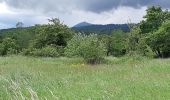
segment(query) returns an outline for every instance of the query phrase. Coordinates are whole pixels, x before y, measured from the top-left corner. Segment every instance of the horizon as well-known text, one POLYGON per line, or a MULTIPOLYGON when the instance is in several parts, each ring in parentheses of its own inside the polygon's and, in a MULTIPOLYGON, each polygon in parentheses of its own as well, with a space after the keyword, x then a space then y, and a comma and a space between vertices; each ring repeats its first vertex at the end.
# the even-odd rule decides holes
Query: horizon
POLYGON ((170 7, 170 2, 167 0, 151 0, 149 1, 145 0, 139 1, 141 0, 113 0, 115 1, 110 0, 106 1, 102 0, 92 0, 94 1, 86 0, 82 0, 81 2, 78 0, 74 0, 70 1, 66 0, 52 0, 46 1, 48 0, 43 0, 40 2, 37 0, 31 0, 27 1, 17 0, 15 1, 11 0, 5 1, 7 0, 0 0, 0 29, 15 28, 16 23, 19 22, 23 22, 26 27, 35 25, 36 24, 44 24, 49 23, 47 19, 52 18, 58 18, 70 27, 72 27, 77 24, 82 22, 86 22, 94 24, 99 24, 103 25, 108 24, 125 24, 130 20, 131 23, 139 23, 142 19, 143 21, 143 17, 146 13, 145 9, 146 10, 148 6, 156 5, 160 5, 163 9, 169 9, 170 7))
MULTIPOLYGON (((103 24, 96 24, 83 21, 81 22, 80 22, 72 26, 70 26, 66 25, 71 28, 72 28, 79 24, 83 23, 87 23, 93 25, 119 25, 128 24, 126 23, 119 24, 115 23, 103 24)), ((8 29, 13 29, 14 28, 15 30, 17 22, 14 26, 15 27, 4 28, 0 28, 0 30, 2 30, 5 29, 3 30, 8 29)), ((27 26, 23 25, 24 28, 31 27, 37 25, 38 23, 33 25, 27 26)), ((46 23, 42 23, 44 24, 48 24, 48 22, 46 23)), ((138 24, 136 23, 130 23, 133 24, 138 24)), ((85 26, 80 26, 83 27, 85 26)), ((24 24, 24 23, 23 22, 23 24, 24 24)), ((41 25, 41 24, 40 23, 40 25, 41 25)), ((88 26, 89 26, 89 25, 88 24, 88 26)))

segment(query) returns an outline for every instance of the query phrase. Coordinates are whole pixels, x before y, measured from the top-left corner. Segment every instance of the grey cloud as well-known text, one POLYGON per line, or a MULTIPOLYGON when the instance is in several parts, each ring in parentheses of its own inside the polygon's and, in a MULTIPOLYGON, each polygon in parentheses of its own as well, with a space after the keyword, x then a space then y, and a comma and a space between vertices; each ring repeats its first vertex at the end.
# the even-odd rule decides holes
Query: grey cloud
POLYGON ((5 2, 9 7, 13 7, 13 8, 25 10, 24 9, 28 10, 26 9, 37 11, 35 10, 41 11, 46 13, 47 12, 67 12, 67 11, 72 9, 74 6, 74 4, 76 0, 69 1, 67 0, 1 0, 1 2, 5 2))
POLYGON ((140 8, 144 6, 159 5, 163 7, 164 8, 170 8, 170 1, 168 0, 87 0, 83 2, 84 5, 86 10, 88 10, 94 12, 100 12, 107 11, 113 9, 115 9, 121 6, 125 6, 135 8, 140 8))
POLYGON ((63 13, 66 12, 70 12, 75 9, 88 11, 98 13, 106 11, 113 9, 115 9, 121 6, 127 6, 135 8, 139 8, 143 6, 155 5, 159 5, 165 8, 170 8, 170 4, 169 0, 0 0, 1 2, 3 1, 11 7, 17 8, 20 9, 29 9, 41 11, 46 12, 59 12, 63 13))

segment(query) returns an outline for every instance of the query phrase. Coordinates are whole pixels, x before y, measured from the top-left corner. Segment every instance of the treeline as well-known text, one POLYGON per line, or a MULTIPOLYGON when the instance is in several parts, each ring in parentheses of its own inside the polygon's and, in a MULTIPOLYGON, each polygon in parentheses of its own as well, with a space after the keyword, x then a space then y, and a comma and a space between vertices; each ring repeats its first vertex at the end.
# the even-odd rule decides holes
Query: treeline
POLYGON ((101 25, 95 25, 91 24, 93 25, 78 27, 73 27, 73 29, 77 32, 84 33, 85 34, 89 34, 93 33, 101 35, 104 34, 111 35, 113 30, 122 30, 124 32, 129 32, 130 31, 128 25, 129 24, 115 24, 101 25))
POLYGON ((99 63, 103 61, 105 56, 115 56, 117 57, 127 55, 131 56, 136 55, 151 57, 162 57, 160 58, 170 57, 170 12, 167 10, 163 10, 158 6, 154 6, 147 9, 147 13, 144 17, 145 19, 136 25, 130 24, 129 25, 130 32, 125 32, 121 30, 113 30, 111 34, 88 34, 78 33, 62 23, 58 19, 54 18, 50 19, 48 24, 40 25, 36 25, 32 27, 25 28, 19 27, 15 29, 1 30, 0 33, 0 55, 3 56, 13 54, 22 54, 27 56, 44 57, 58 57, 62 56, 73 57, 83 57, 86 62, 92 64, 99 63))

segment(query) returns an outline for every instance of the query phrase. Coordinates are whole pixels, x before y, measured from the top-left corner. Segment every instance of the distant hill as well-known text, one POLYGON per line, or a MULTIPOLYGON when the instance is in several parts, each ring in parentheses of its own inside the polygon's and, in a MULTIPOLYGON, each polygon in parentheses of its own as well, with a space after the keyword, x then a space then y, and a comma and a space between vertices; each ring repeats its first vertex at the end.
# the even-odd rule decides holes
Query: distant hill
POLYGON ((77 27, 77 25, 72 28, 74 30, 78 32, 84 33, 87 34, 91 33, 102 34, 111 34, 113 30, 121 30, 125 32, 129 32, 129 28, 127 24, 114 24, 100 25, 91 24, 87 23, 89 24, 83 25, 81 27, 81 23, 79 27, 77 27))
POLYGON ((76 28, 88 26, 94 25, 93 24, 86 22, 82 22, 74 26, 72 26, 76 28))

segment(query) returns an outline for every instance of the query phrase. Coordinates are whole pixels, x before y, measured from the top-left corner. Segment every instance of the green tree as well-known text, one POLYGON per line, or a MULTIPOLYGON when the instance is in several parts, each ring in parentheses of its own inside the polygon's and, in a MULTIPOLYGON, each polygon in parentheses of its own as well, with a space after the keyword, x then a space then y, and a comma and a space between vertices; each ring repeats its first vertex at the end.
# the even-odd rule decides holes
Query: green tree
POLYGON ((55 18, 51 18, 53 19, 49 19, 49 24, 47 25, 37 25, 36 28, 36 34, 37 34, 35 38, 32 43, 32 47, 35 48, 42 48, 49 45, 64 47, 67 45, 67 41, 70 40, 74 32, 67 26, 60 22, 60 20, 55 18))
POLYGON ((162 57, 162 58, 166 57, 170 57, 170 20, 166 20, 168 21, 165 21, 159 29, 160 30, 158 30, 152 34, 149 34, 147 41, 153 50, 154 50, 158 57, 162 57))
POLYGON ((134 26, 133 26, 131 30, 131 32, 129 32, 128 37, 126 43, 127 41, 127 53, 132 56, 135 55, 139 55, 143 56, 152 57, 154 56, 154 54, 152 50, 148 44, 146 42, 146 34, 140 34, 141 32, 141 30, 138 25, 134 26))
POLYGON ((112 39, 111 35, 103 34, 101 35, 99 35, 98 38, 100 40, 105 44, 106 50, 106 55, 109 56, 111 55, 112 51, 111 42, 112 44, 112 39))
POLYGON ((145 42, 152 50, 153 51, 157 54, 158 57, 165 57, 163 56, 168 55, 166 51, 166 54, 162 53, 166 50, 162 50, 164 47, 161 46, 169 46, 164 41, 164 40, 168 41, 167 40, 166 36, 164 39, 162 36, 163 34, 167 33, 162 31, 162 33, 159 32, 164 29, 165 25, 162 26, 163 22, 165 24, 168 19, 170 19, 170 12, 167 10, 162 10, 160 6, 152 6, 147 9, 147 13, 145 17, 144 15, 145 20, 143 20, 140 24, 140 28, 141 32, 139 33, 142 33, 141 38, 145 38, 145 42), (161 34, 162 34, 161 37, 160 34, 161 34))
POLYGON ((116 30, 112 32, 111 39, 112 39, 111 42, 111 54, 114 56, 120 56, 125 55, 126 51, 126 45, 127 33, 126 33, 121 30, 116 30))
POLYGON ((111 35, 101 35, 97 36, 99 37, 99 41, 100 40, 104 43, 107 50, 107 56, 113 55, 114 56, 120 56, 125 55, 126 51, 126 45, 127 33, 126 33, 121 30, 113 30, 111 35))
POLYGON ((19 22, 16 24, 16 28, 21 28, 25 25, 24 24, 23 22, 19 22))
POLYGON ((131 30, 132 31, 128 33, 127 46, 127 50, 129 54, 132 54, 137 52, 138 48, 139 41, 141 37, 141 35, 139 33, 141 32, 140 28, 138 26, 134 26, 131 30))
POLYGON ((153 32, 158 30, 162 23, 166 21, 168 19, 170 19, 170 14, 168 10, 163 11, 160 6, 151 6, 153 7, 149 7, 146 11, 147 13, 144 17, 145 21, 144 19, 140 24, 141 33, 144 34, 149 33, 153 33, 153 32))

